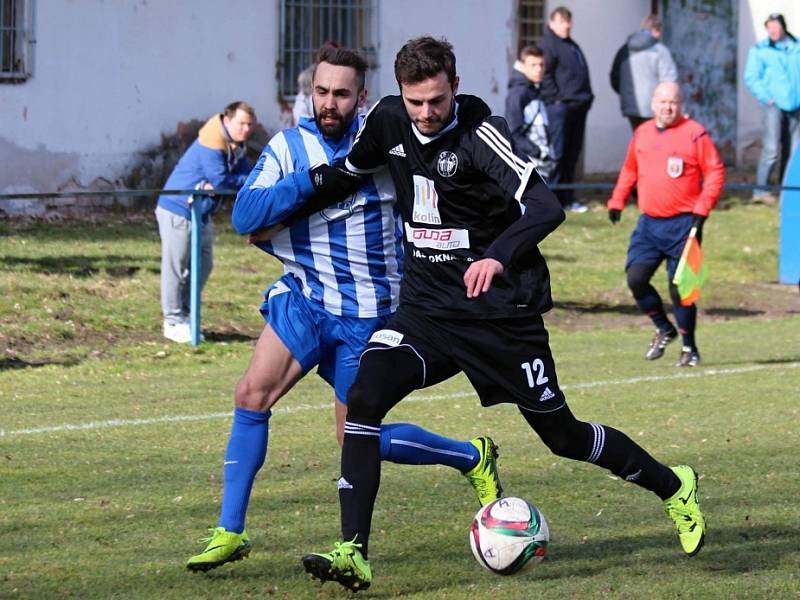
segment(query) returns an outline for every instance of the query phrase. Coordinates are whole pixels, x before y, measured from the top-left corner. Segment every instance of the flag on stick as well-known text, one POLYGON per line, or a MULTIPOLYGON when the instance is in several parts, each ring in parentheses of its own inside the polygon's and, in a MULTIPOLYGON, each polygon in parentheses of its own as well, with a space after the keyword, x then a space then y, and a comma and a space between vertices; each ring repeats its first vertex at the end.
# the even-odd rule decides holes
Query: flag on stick
POLYGON ((696 302, 700 296, 701 289, 708 277, 708 268, 703 262, 703 256, 700 244, 696 238, 697 228, 696 226, 691 229, 673 278, 673 283, 677 286, 682 306, 689 306, 696 302))

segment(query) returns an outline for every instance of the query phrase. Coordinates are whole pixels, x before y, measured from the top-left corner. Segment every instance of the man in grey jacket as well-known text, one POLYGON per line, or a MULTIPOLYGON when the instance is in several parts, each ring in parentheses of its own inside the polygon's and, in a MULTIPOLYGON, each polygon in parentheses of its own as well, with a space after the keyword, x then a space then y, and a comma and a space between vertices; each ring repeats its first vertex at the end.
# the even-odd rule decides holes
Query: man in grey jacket
POLYGON ((663 28, 661 18, 657 15, 651 14, 643 19, 640 30, 630 35, 625 43, 616 53, 610 74, 611 86, 619 96, 621 112, 629 121, 633 129, 653 116, 650 106, 650 101, 657 84, 664 81, 677 81, 677 71, 675 63, 668 48, 660 42, 663 28))

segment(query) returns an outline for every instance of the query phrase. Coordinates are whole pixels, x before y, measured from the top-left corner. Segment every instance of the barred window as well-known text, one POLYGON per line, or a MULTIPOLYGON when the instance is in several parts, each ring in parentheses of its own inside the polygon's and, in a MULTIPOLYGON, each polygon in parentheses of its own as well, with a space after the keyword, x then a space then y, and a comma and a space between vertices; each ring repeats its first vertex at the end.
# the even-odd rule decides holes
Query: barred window
POLYGON ((538 43, 543 35, 545 24, 545 0, 518 0, 518 9, 517 13, 518 17, 518 48, 538 43))
POLYGON ((373 21, 375 17, 374 0, 281 0, 280 11, 280 59, 278 67, 279 93, 284 100, 291 102, 298 91, 297 76, 311 65, 317 51, 325 42, 332 41, 342 46, 359 50, 364 54, 370 64, 374 66, 376 54, 374 37, 375 25, 373 21))
POLYGON ((32 26, 33 0, 0 0, 0 83, 11 83, 24 81, 31 76, 33 35, 32 34, 32 26))

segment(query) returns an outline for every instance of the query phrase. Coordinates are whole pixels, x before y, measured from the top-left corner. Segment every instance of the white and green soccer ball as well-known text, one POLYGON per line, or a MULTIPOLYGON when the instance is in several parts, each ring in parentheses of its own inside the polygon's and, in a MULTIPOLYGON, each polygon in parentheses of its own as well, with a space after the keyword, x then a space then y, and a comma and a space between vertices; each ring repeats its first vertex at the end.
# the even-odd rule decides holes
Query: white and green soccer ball
POLYGON ((549 527, 543 514, 533 505, 522 498, 514 497, 506 497, 495 500, 480 509, 473 520, 470 529, 470 544, 475 558, 483 567, 496 574, 507 575, 517 572, 525 566, 541 562, 546 554, 549 537, 549 527))

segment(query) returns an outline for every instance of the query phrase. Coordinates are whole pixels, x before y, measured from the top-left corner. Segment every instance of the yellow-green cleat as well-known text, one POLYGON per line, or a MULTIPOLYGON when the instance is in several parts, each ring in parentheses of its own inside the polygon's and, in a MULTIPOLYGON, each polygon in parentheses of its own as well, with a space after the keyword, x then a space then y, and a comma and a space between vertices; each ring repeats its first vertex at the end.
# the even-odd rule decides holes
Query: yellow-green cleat
POLYGON ((227 563, 243 559, 250 553, 251 545, 249 537, 245 530, 240 534, 226 531, 223 527, 218 527, 209 530, 213 534, 208 538, 202 539, 201 542, 208 542, 205 550, 200 554, 189 558, 185 567, 192 571, 207 571, 227 563))
POLYGON ((700 550, 704 543, 706 528, 705 519, 697 501, 698 478, 696 473, 692 467, 684 465, 669 467, 681 481, 681 486, 675 494, 664 502, 666 513, 675 523, 683 550, 690 557, 696 555, 700 550))
POLYGON ((498 449, 490 437, 486 436, 479 436, 469 441, 478 449, 479 459, 475 467, 464 473, 475 492, 481 506, 484 506, 502 496, 503 489, 499 479, 497 467, 498 449))
POLYGON ((329 553, 315 553, 304 556, 302 560, 305 570, 315 578, 323 581, 334 581, 354 592, 369 588, 372 578, 372 574, 369 562, 363 557, 360 551, 361 545, 353 541, 347 542, 337 542, 333 551, 329 553))

